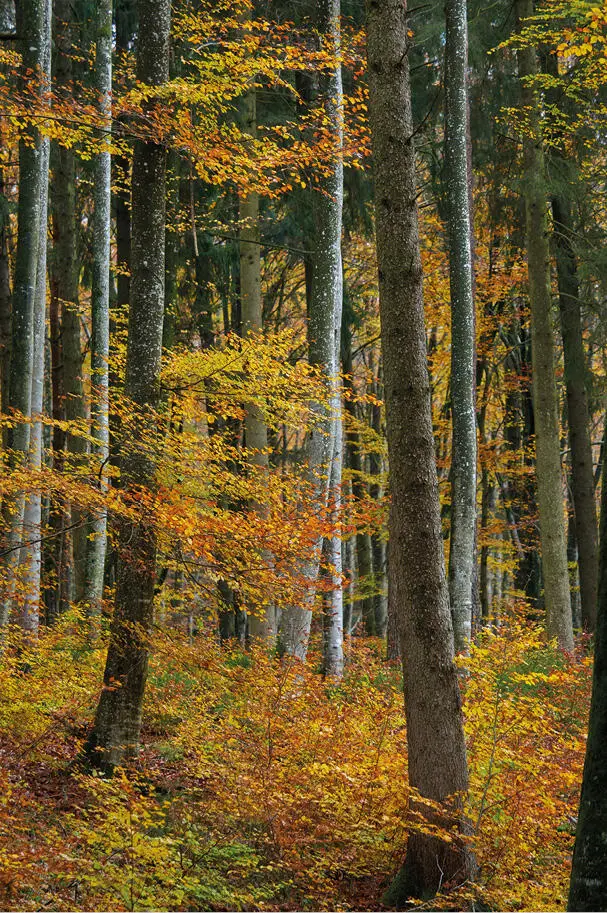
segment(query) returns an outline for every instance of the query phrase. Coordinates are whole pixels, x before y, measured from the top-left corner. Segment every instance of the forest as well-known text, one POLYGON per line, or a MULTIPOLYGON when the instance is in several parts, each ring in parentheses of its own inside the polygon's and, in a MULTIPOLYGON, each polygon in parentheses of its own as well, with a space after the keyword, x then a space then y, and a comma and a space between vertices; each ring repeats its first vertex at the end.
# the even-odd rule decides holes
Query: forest
POLYGON ((154 0, 0 0, 0 911, 607 910, 607 250, 607 0, 154 0))

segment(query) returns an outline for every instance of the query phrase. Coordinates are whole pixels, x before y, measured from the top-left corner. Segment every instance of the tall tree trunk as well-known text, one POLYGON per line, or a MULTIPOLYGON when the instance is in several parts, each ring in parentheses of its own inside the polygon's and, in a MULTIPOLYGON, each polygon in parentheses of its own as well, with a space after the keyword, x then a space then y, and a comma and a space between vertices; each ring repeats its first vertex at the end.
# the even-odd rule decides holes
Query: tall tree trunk
MULTIPOLYGON (((4 172, 0 169, 0 202, 2 209, 0 216, 0 397, 0 409, 5 415, 8 410, 10 365, 11 317, 11 293, 8 242, 9 217, 7 201, 5 195, 4 172)), ((6 443, 6 430, 2 429, 1 438, 3 449, 6 443)))
MULTIPOLYGON (((331 136, 332 158, 330 172, 317 178, 313 194, 316 245, 309 310, 308 338, 310 363, 319 367, 326 384, 329 404, 316 404, 318 424, 309 435, 307 445, 307 458, 309 477, 313 487, 315 500, 324 508, 328 498, 328 480, 335 441, 335 417, 341 413, 338 391, 339 347, 343 288, 341 246, 343 195, 343 113, 341 65, 339 61, 340 45, 340 0, 317 0, 315 25, 318 31, 320 46, 332 55, 333 65, 325 65, 318 76, 318 95, 323 99, 331 136)), ((311 548, 311 556, 302 571, 310 589, 302 605, 287 607, 282 618, 281 648, 304 662, 307 653, 316 583, 318 575, 322 543, 320 538, 311 548)))
MULTIPOLYGON (((94 455, 98 462, 97 476, 102 491, 107 488, 105 466, 109 457, 109 366, 110 245, 111 197, 111 153, 106 147, 96 154, 94 165, 93 264, 91 358, 91 435, 95 438, 94 455)), ((108 135, 111 128, 112 38, 112 0, 97 0, 97 36, 95 76, 102 120, 108 135)), ((100 515, 88 521, 84 600, 93 614, 100 611, 103 590, 105 558, 107 541, 107 514, 104 509, 100 515)))
POLYGON ((579 281, 577 271, 577 260, 573 246, 573 228, 570 202, 563 194, 553 194, 552 206, 559 300, 560 321, 563 345, 567 414, 571 452, 571 477, 574 512, 574 525, 577 542, 582 620, 584 629, 593 632, 596 624, 598 581, 598 553, 597 526, 590 424, 586 384, 586 360, 583 340, 579 281))
MULTIPOLYGON (((331 569, 330 573, 332 587, 327 598, 325 608, 323 651, 323 669, 325 676, 333 678, 342 678, 344 667, 344 606, 342 580, 343 575, 341 537, 336 533, 328 540, 326 552, 331 569)), ((341 414, 335 418, 334 443, 331 465, 329 495, 333 522, 338 526, 341 512, 341 486, 343 463, 343 435, 341 414)))
MULTIPOLYGON (((402 0, 367 0, 367 48, 369 83, 369 103, 375 178, 375 209, 387 433, 392 499, 390 515, 390 597, 397 609, 401 634, 410 785, 424 797, 442 802, 468 791, 468 774, 459 685, 454 660, 453 631, 444 561, 426 349, 417 210, 417 199, 407 40, 407 12, 402 0)), ((390 893, 390 905, 401 906, 408 897, 425 897, 436 892, 442 883, 461 883, 474 875, 474 858, 458 841, 448 844, 426 834, 410 834, 404 866, 390 893)), ((456 799, 453 814, 463 827, 463 814, 456 799)))
POLYGON ((587 744, 573 857, 571 878, 567 910, 572 911, 596 911, 604 909, 607 895, 607 867, 605 863, 605 848, 607 840, 607 582, 607 484, 602 485, 600 528, 600 564, 592 694, 587 744))
MULTIPOLYGON (((41 137, 35 129, 29 141, 21 140, 19 144, 19 188, 18 231, 12 307, 11 342, 10 349, 11 355, 7 405, 9 410, 30 419, 33 380, 34 322, 41 211, 41 191, 44 162, 41 137)), ((45 48, 46 0, 20 0, 17 11, 17 32, 21 39, 23 79, 30 79, 32 71, 37 77, 44 72, 45 48)), ((0 608, 0 625, 6 625, 9 619, 22 538, 25 498, 22 492, 11 499, 12 503, 4 505, 5 534, 0 558, 4 588, 0 608)), ((29 421, 18 421, 9 430, 7 441, 13 468, 24 468, 30 450, 31 426, 29 421)))
MULTIPOLYGON (((123 454, 121 482, 125 487, 136 486, 153 492, 155 485, 155 467, 153 454, 140 444, 154 424, 159 395, 164 304, 165 215, 166 155, 165 148, 151 142, 136 141, 132 177, 132 268, 125 392, 133 404, 133 445, 123 454)), ((102 691, 93 728, 86 747, 87 758, 97 767, 110 771, 125 758, 137 754, 139 745, 143 700, 148 668, 149 638, 152 629, 156 554, 156 532, 143 516, 138 521, 121 521, 115 606, 102 691)), ((137 77, 145 85, 160 86, 169 79, 170 0, 139 0, 139 27, 137 47, 137 77)))
MULTIPOLYGON (((259 334, 263 329, 263 309, 261 287, 261 257, 259 225, 259 195, 255 190, 240 199, 240 286, 242 317, 242 337, 259 334)), ((253 403, 247 406, 245 421, 245 440, 250 460, 262 476, 268 473, 268 439, 267 428, 259 407, 253 403)), ((273 604, 263 608, 263 615, 249 614, 249 635, 252 639, 271 640, 275 635, 275 610, 273 604)), ((257 134, 256 91, 254 85, 245 95, 242 102, 242 121, 245 132, 254 140, 257 134)), ((263 513, 263 506, 259 504, 251 506, 263 513)), ((263 561, 269 561, 269 555, 263 554, 263 561)), ((249 7, 247 15, 250 21, 251 11, 249 7)))
MULTIPOLYGON (((529 113, 531 131, 523 136, 524 193, 526 218, 526 238, 531 319, 532 348, 533 396, 536 438, 536 465, 542 562, 548 633, 556 638, 561 649, 573 651, 573 632, 567 556, 560 451, 558 404, 555 377, 551 304, 549 237, 544 156, 541 144, 541 131, 537 95, 529 80, 539 72, 535 48, 530 46, 517 50, 519 73, 522 82, 522 104, 529 113)), ((533 14, 533 0, 517 0, 516 9, 519 22, 533 14)))
MULTIPOLYGON (((32 422, 29 459, 29 469, 39 473, 42 466, 42 416, 44 404, 47 280, 48 187, 50 140, 43 137, 41 145, 42 168, 40 190, 40 217, 34 321, 33 359, 31 409, 32 422)), ((22 567, 23 600, 17 615, 19 625, 25 633, 36 635, 39 626, 41 602, 42 542, 42 493, 39 489, 30 489, 24 509, 23 542, 20 559, 22 567)), ((47 0, 45 14, 45 54, 44 69, 46 77, 50 79, 51 37, 51 3, 47 0)))
POLYGON ((445 173, 448 219, 450 285, 452 318, 451 375, 453 441, 451 479, 451 535, 449 569, 449 587, 456 653, 466 650, 471 637, 475 579, 477 441, 476 437, 475 370, 475 319, 473 293, 472 247, 468 163, 468 134, 467 69, 468 47, 466 0, 446 0, 445 90, 445 173))

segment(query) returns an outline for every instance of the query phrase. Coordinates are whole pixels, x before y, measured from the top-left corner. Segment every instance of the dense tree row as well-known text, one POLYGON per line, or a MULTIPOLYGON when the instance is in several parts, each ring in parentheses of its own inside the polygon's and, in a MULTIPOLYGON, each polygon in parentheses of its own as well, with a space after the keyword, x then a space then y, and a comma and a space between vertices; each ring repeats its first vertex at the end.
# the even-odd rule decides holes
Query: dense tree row
MULTIPOLYGON (((514 614, 544 626, 563 663, 576 664, 594 644, 594 680, 587 754, 571 878, 570 909, 603 909, 607 901, 604 860, 607 564, 607 502, 601 473, 605 439, 604 107, 607 12, 584 3, 499 3, 492 13, 467 0, 408 10, 400 0, 211 3, 186 0, 3 0, 0 4, 0 191, 0 386, 2 410, 0 627, 5 656, 25 656, 46 630, 73 618, 92 649, 107 650, 96 713, 72 760, 108 775, 140 759, 150 656, 158 629, 187 641, 217 640, 227 655, 236 646, 305 676, 312 655, 330 689, 347 676, 352 639, 375 638, 388 662, 402 662, 410 812, 425 824, 409 830, 404 862, 385 899, 392 907, 482 881, 467 802, 469 774, 462 696, 479 637, 504 636, 514 614)), ((13 674, 32 672, 24 661, 13 674)))

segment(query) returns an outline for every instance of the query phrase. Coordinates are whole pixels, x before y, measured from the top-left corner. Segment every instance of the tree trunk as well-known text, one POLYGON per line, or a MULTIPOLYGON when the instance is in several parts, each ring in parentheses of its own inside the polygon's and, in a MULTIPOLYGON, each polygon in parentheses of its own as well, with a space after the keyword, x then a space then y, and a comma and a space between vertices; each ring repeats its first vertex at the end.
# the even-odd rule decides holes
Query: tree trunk
MULTIPOLYGON (((141 442, 147 438, 154 423, 159 394, 164 304, 164 289, 166 153, 164 148, 151 142, 138 141, 135 146, 132 179, 132 269, 125 393, 133 404, 132 446, 123 453, 121 484, 153 492, 155 485, 154 456, 141 442)), ((147 676, 150 634, 152 629, 156 554, 156 533, 150 522, 143 517, 135 521, 121 521, 115 607, 102 690, 93 729, 85 748, 89 761, 99 768, 110 771, 123 760, 138 753, 144 692, 147 676)), ((139 29, 137 47, 137 78, 145 84, 159 86, 168 80, 171 0, 139 0, 139 29)))
MULTIPOLYGON (((333 147, 330 172, 318 177, 312 194, 315 226, 316 245, 309 310, 308 334, 310 363, 319 367, 326 384, 329 404, 316 404, 317 426, 310 432, 307 443, 308 474, 314 493, 314 499, 323 510, 328 500, 328 480, 335 441, 335 418, 340 408, 338 392, 339 348, 343 287, 341 245, 341 234, 343 199, 343 162, 342 155, 343 127, 341 66, 339 62, 340 44, 340 0, 318 0, 315 21, 321 48, 331 55, 334 63, 330 66, 326 63, 318 77, 318 95, 323 99, 333 147)), ((311 557, 301 572, 308 585, 308 593, 301 606, 289 606, 282 616, 281 649, 303 661, 307 654, 316 582, 319 569, 322 539, 311 545, 311 557)))
MULTIPOLYGON (((391 494, 390 529, 390 597, 398 611, 403 663, 410 785, 426 798, 443 802, 468 790, 468 772, 459 687, 454 659, 452 623, 444 560, 426 348, 417 211, 415 170, 407 40, 407 12, 402 0, 367 0, 367 44, 370 118, 375 176, 375 206, 383 362, 391 494)), ((448 844, 425 834, 410 834, 404 866, 390 893, 389 904, 399 907, 410 897, 432 896, 443 885, 458 884, 474 876, 474 857, 458 841, 448 844)), ((459 799, 453 802, 454 818, 464 825, 459 799)))
MULTIPOLYGON (((327 555, 331 569, 331 580, 332 586, 326 602, 324 625, 324 646, 323 669, 325 676, 333 678, 342 678, 344 667, 344 607, 342 581, 343 568, 342 561, 341 536, 335 533, 327 543, 327 555)), ((343 437, 340 407, 339 414, 335 419, 334 444, 330 472, 330 480, 329 495, 333 522, 338 525, 341 512, 341 486, 343 462, 343 437)))
MULTIPOLYGON (((18 231, 14 279, 10 351, 11 355, 7 405, 9 410, 20 414, 29 420, 31 414, 34 344, 34 322, 41 211, 41 190, 44 161, 41 137, 35 129, 29 141, 21 140, 19 144, 19 186, 18 231)), ((25 498, 22 493, 12 498, 10 504, 5 504, 4 517, 5 535, 0 559, 2 568, 3 589, 0 607, 0 626, 8 623, 14 592, 15 576, 19 560, 23 529, 25 498)), ((20 0, 17 12, 17 32, 21 38, 22 62, 22 76, 27 80, 32 71, 36 74, 43 72, 46 52, 45 42, 46 0, 20 0)), ((24 467, 30 450, 31 428, 29 421, 18 421, 9 430, 7 441, 13 468, 24 467)))
POLYGON ((449 260, 452 325, 451 362, 451 391, 453 435, 451 479, 451 531, 449 573, 449 586, 456 652, 466 651, 471 637, 475 579, 477 441, 476 437, 475 342, 475 320, 473 290, 472 247, 468 166, 468 137, 467 66, 468 48, 466 0, 446 0, 445 90, 445 176, 448 218, 449 260))
POLYGON ((577 261, 572 241, 573 229, 570 203, 563 195, 553 194, 552 205, 559 300, 560 319, 563 347, 568 426, 571 451, 571 477, 574 512, 574 525, 577 542, 582 621, 585 630, 593 632, 596 624, 598 577, 598 557, 597 524, 590 426, 586 384, 586 361, 583 338, 577 261))
MULTIPOLYGON (((106 147, 97 153, 94 164, 93 271, 91 304, 92 318, 91 351, 91 435, 95 438, 94 455, 98 464, 97 476, 101 491, 107 490, 105 468, 109 455, 109 373, 108 368, 109 346, 110 265, 111 177, 111 153, 106 147)), ((112 37, 112 0, 98 0, 97 13, 97 38, 95 74, 101 116, 108 135, 111 127, 112 37)), ((86 565, 84 598, 90 612, 96 614, 100 612, 103 593, 104 571, 107 537, 107 514, 105 510, 96 517, 89 519, 87 527, 86 565)))
MULTIPOLYGON (((536 437, 536 465, 543 575, 548 634, 557 638, 560 648, 572 652, 574 644, 567 558, 560 452, 558 405, 555 376, 551 306, 550 267, 547 202, 544 159, 541 143, 540 120, 536 92, 527 80, 539 72, 535 49, 530 46, 517 50, 519 75, 522 80, 522 104, 529 113, 531 133, 523 136, 523 173, 526 222, 526 234, 532 342, 533 399, 536 437)), ((517 0, 516 10, 519 21, 533 15, 533 0, 517 0)))
POLYGON ((604 909, 607 895, 607 867, 605 863, 605 847, 607 843, 607 596, 607 485, 603 484, 602 492, 600 528, 600 564, 592 694, 587 745, 573 858, 569 896, 567 909, 571 911, 596 911, 604 909))

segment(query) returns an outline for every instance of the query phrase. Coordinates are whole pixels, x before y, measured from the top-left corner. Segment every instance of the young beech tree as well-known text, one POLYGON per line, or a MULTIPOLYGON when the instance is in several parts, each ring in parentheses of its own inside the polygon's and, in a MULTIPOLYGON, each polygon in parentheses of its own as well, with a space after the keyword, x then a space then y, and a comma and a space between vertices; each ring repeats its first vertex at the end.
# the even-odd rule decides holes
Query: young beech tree
MULTIPOLYGON (((370 119, 375 177, 375 212, 387 434, 391 489, 389 591, 399 616, 408 746, 409 782, 424 797, 442 802, 453 796, 453 814, 461 819, 460 801, 468 786, 468 770, 457 671, 454 663, 453 632, 444 560, 426 348, 417 209, 417 199, 407 40, 407 12, 402 0, 367 0, 367 45, 370 119)), ((459 842, 442 843, 438 838, 419 833, 409 835, 405 864, 393 887, 391 901, 400 907, 409 896, 422 897, 436 893, 442 883, 463 882, 474 874, 474 858, 459 842)))
MULTIPOLYGON (((318 175, 313 192, 313 202, 316 242, 309 310, 308 338, 310 363, 319 367, 331 392, 329 404, 318 404, 318 420, 307 440, 307 459, 310 478, 315 490, 315 496, 322 506, 327 504, 340 405, 337 382, 343 287, 341 249, 343 193, 342 122, 342 82, 339 58, 340 40, 340 0, 318 0, 316 8, 316 24, 321 45, 335 57, 334 65, 324 67, 318 78, 318 91, 325 105, 326 128, 329 132, 333 149, 332 163, 326 174, 318 175)), ((291 606, 284 612, 282 621, 281 646, 285 652, 302 660, 306 658, 311 624, 315 582, 318 576, 322 544, 321 538, 312 545, 310 557, 302 571, 309 584, 309 594, 305 605, 291 606)), ((333 475, 338 467, 334 464, 333 475)))
MULTIPOLYGON (((546 176, 540 134, 541 130, 537 93, 528 80, 538 73, 536 50, 532 45, 520 48, 517 53, 519 75, 522 81, 522 103, 529 116, 529 128, 523 136, 523 191, 525 204, 527 260, 531 317, 533 402, 536 438, 536 467, 542 561, 548 633, 557 638, 560 648, 573 651, 573 630, 566 543, 560 449, 560 434, 554 360, 546 176)), ((519 23, 533 15, 533 0, 517 0, 516 11, 519 23)))
MULTIPOLYGON (((131 294, 126 365, 125 394, 133 403, 132 446, 125 452, 121 466, 121 484, 125 487, 155 490, 155 462, 145 444, 159 399, 159 386, 164 308, 164 281, 166 166, 166 148, 149 141, 136 141, 134 152, 132 182, 131 294)), ((93 728, 86 747, 87 758, 96 766, 110 771, 125 758, 138 751, 142 708, 148 665, 148 640, 152 625, 156 554, 156 534, 152 524, 143 517, 121 522, 115 606, 102 691, 93 728)), ((145 85, 157 87, 168 81, 169 67, 170 0, 138 0, 139 28, 137 38, 137 78, 145 85)))
MULTIPOLYGON (((104 486, 105 464, 109 456, 109 405, 108 401, 109 379, 108 359, 109 355, 110 245, 111 199, 111 156, 108 148, 103 148, 95 155, 94 170, 93 272, 91 304, 92 327, 91 338, 91 432, 96 441, 95 452, 99 465, 100 484, 104 486)), ((95 80, 99 98, 100 111, 106 131, 111 130, 112 35, 112 0, 98 0, 95 80)), ((86 565, 84 598, 91 612, 99 611, 103 591, 104 569, 107 538, 107 515, 103 512, 100 516, 90 519, 87 528, 86 565)))
POLYGON ((475 575, 477 443, 476 434, 475 373, 476 365, 469 174, 467 69, 468 47, 466 0, 446 0, 445 85, 445 177, 448 213, 449 257, 452 341, 451 348, 451 384, 453 441, 451 479, 451 533, 449 571, 449 586, 456 652, 464 651, 471 637, 475 575))
POLYGON ((600 561, 598 609, 595 642, 592 694, 586 751, 578 819, 574 849, 568 905, 569 911, 596 911, 605 909, 607 897, 607 872, 606 857, 607 835, 607 485, 603 483, 602 490, 600 524, 600 561))

